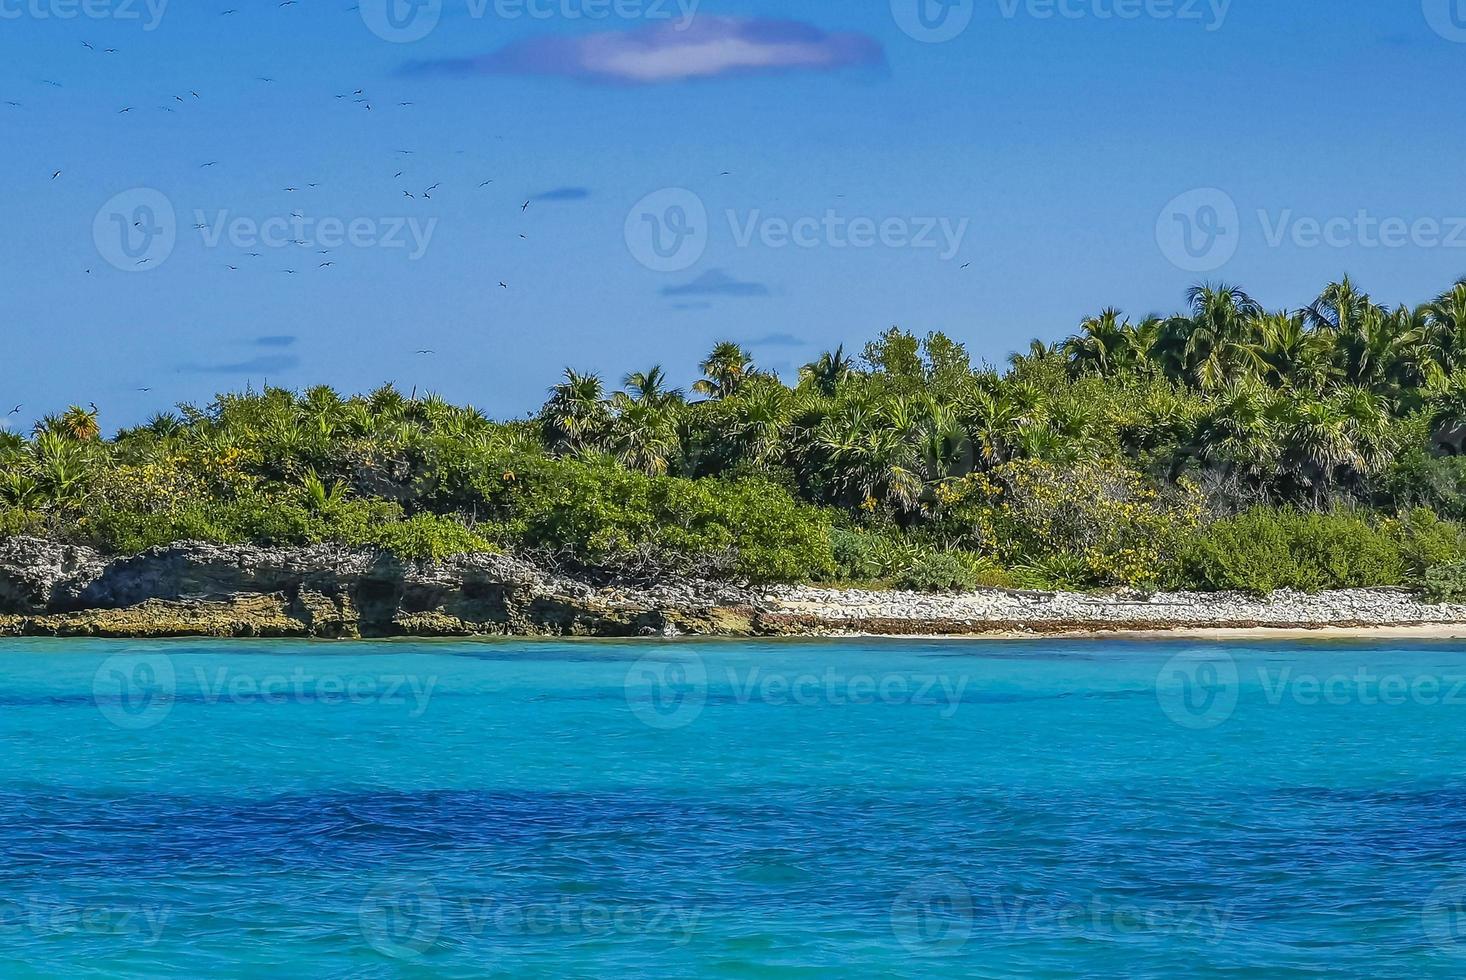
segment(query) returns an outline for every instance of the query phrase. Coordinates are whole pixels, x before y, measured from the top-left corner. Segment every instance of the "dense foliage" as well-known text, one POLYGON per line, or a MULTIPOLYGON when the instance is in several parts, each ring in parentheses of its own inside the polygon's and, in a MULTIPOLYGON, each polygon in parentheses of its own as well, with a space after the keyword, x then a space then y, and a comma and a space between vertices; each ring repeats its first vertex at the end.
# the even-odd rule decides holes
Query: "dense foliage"
POLYGON ((690 395, 671 387, 661 367, 631 375, 612 393, 597 375, 567 370, 534 420, 502 424, 436 397, 410 398, 391 387, 345 399, 327 387, 228 394, 102 439, 95 407, 44 419, 29 438, 0 433, 0 534, 41 533, 128 553, 175 539, 368 545, 423 559, 496 548, 520 551, 576 570, 647 576, 687 572, 752 580, 873 582, 939 590, 987 585, 1271 590, 1432 583, 1444 594, 1466 555, 1466 457, 1466 280, 1420 307, 1383 308, 1346 278, 1298 311, 1270 312, 1240 289, 1223 285, 1194 287, 1181 314, 1132 320, 1106 309, 1060 344, 1035 343, 1004 370, 972 363, 965 348, 938 332, 921 338, 892 327, 853 358, 840 347, 807 364, 792 385, 760 369, 737 343, 716 345, 690 395))

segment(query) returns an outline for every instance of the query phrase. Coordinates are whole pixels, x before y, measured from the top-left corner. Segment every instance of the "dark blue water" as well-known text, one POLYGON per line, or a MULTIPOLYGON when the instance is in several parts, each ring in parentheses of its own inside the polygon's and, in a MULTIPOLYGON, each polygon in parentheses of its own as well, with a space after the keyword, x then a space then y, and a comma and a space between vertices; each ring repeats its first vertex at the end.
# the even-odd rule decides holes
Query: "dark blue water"
POLYGON ((1466 966, 1466 650, 1446 643, 1221 645, 1092 641, 978 642, 858 641, 815 643, 361 644, 5 641, 0 650, 0 968, 4 976, 1238 976, 1462 976, 1466 966))

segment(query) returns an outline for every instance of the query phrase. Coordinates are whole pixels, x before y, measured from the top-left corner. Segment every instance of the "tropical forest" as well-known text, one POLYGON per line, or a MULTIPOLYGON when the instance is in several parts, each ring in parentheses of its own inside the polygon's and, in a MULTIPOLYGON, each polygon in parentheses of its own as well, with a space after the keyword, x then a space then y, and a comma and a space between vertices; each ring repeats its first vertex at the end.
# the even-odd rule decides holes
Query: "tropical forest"
POLYGON ((513 421, 390 386, 349 398, 327 387, 226 392, 207 405, 184 405, 108 436, 91 404, 42 419, 29 434, 0 431, 0 537, 29 534, 125 555, 177 541, 376 548, 410 562, 484 551, 510 552, 570 574, 631 579, 689 576, 754 583, 809 582, 939 591, 977 588, 1242 591, 1404 586, 1447 600, 1466 595, 1466 279, 1418 306, 1382 306, 1346 276, 1299 309, 1271 310, 1235 285, 1197 284, 1173 315, 1132 316, 1105 308, 1057 343, 1039 340, 1001 365, 978 362, 951 336, 892 328, 862 346, 829 349, 788 379, 762 369, 738 342, 717 343, 684 390, 660 364, 615 380, 579 366, 566 369, 535 416, 513 421))

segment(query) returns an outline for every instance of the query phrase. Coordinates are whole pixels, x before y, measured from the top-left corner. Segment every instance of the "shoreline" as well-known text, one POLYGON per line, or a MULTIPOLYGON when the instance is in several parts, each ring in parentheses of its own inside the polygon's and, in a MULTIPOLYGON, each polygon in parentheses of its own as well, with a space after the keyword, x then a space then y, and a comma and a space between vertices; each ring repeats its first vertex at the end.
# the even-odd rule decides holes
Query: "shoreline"
POLYGON ((1086 629, 1052 632, 1007 632, 960 634, 828 634, 829 638, 860 635, 885 639, 1000 640, 1005 641, 1059 639, 1100 640, 1108 639, 1131 640, 1177 640, 1216 641, 1268 639, 1283 640, 1374 640, 1397 639, 1438 640, 1466 640, 1466 624, 1427 624, 1410 625, 1308 626, 1227 627, 1154 629, 1086 629))
POLYGON ((1137 593, 1092 594, 996 589, 941 594, 807 586, 751 586, 687 579, 635 584, 602 584, 570 578, 502 554, 477 554, 435 562, 402 562, 385 553, 334 548, 263 548, 184 542, 117 559, 32 537, 0 540, 0 635, 156 639, 173 637, 309 638, 330 639, 526 637, 685 637, 802 638, 895 637, 986 639, 1100 638, 1225 640, 1393 638, 1466 639, 1466 604, 1431 605, 1403 588, 1306 593, 1280 592, 1262 597, 1231 593, 1137 593))
POLYGON ((838 631, 776 634, 653 634, 635 635, 591 634, 433 633, 323 637, 305 634, 234 632, 96 632, 13 629, 15 616, 0 615, 0 640, 59 640, 179 642, 192 640, 317 641, 327 644, 354 643, 389 646, 396 643, 451 642, 503 643, 514 642, 549 643, 571 641, 589 643, 659 642, 667 644, 733 642, 753 640, 777 644, 851 640, 993 643, 1035 643, 1058 640, 1083 641, 1190 641, 1201 643, 1268 641, 1459 641, 1466 643, 1466 624, 1419 624, 1415 625, 1232 627, 1155 629, 1080 629, 1043 632, 1003 630, 962 633, 871 633, 838 631))

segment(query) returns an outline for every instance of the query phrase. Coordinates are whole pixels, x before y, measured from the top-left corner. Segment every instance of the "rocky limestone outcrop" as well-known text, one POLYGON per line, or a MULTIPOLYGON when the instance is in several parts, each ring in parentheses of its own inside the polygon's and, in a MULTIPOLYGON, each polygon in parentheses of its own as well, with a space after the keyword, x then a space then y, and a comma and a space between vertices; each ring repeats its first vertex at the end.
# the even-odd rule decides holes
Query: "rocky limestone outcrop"
POLYGON ((628 636, 691 632, 750 632, 752 623, 727 602, 728 588, 709 586, 710 596, 668 586, 653 590, 602 588, 553 575, 510 556, 482 554, 436 562, 403 562, 386 553, 333 547, 275 548, 183 542, 108 561, 92 550, 17 537, 0 549, 0 633, 115 636, 230 635, 345 637, 491 635, 559 635, 628 636))

